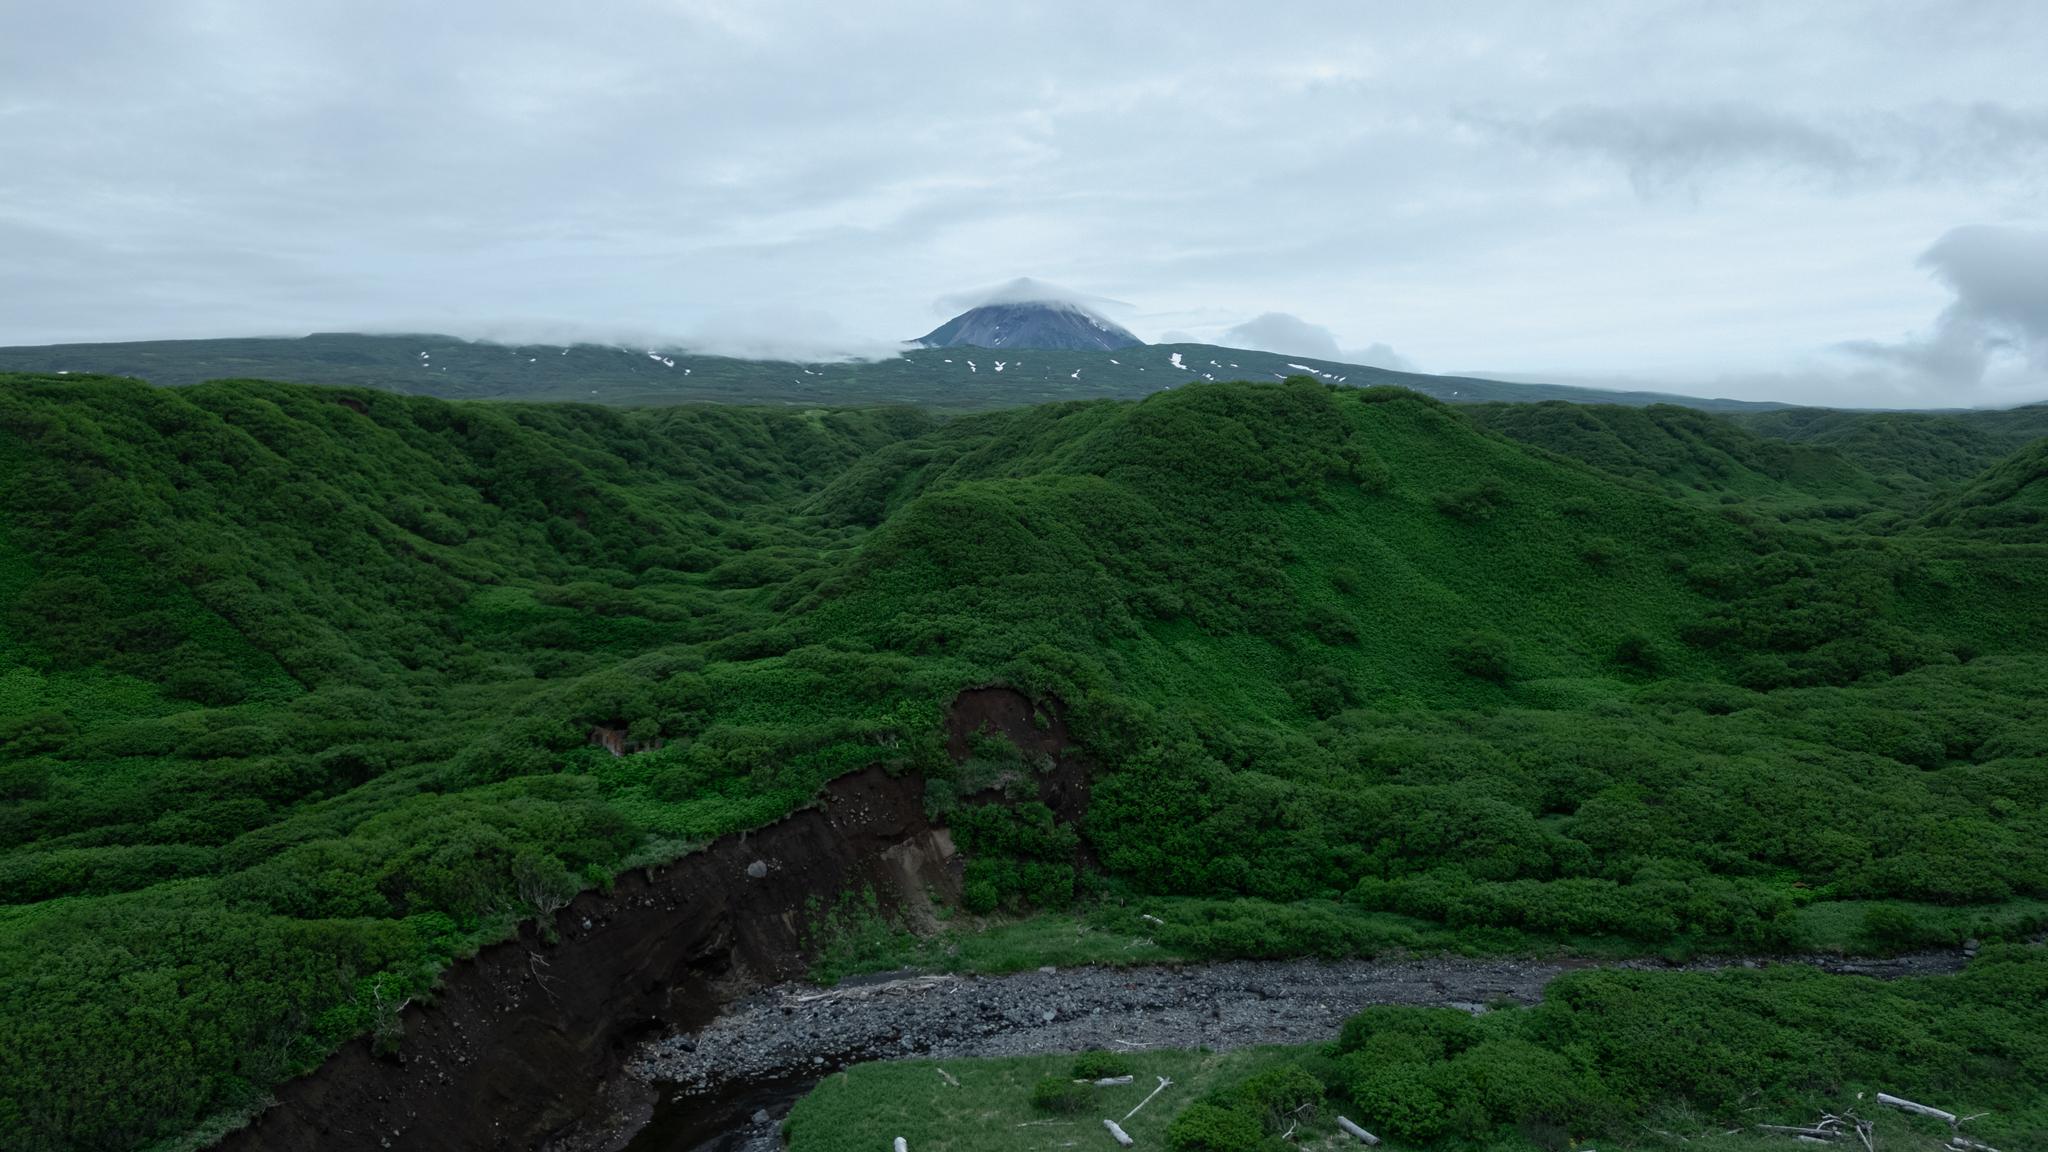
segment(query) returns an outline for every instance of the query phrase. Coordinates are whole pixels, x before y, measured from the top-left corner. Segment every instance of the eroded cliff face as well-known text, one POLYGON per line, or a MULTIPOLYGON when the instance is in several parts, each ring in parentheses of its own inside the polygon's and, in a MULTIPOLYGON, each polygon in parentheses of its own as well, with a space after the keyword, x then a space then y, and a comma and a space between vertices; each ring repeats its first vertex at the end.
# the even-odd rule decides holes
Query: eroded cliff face
MULTIPOLYGON (((615 1146, 647 1106, 649 1095, 621 1072, 638 1041, 699 1026, 732 1000, 806 970, 805 938, 813 910, 854 888, 871 885, 905 912, 913 925, 928 920, 933 902, 957 903, 962 865, 945 830, 930 827, 924 815, 924 778, 872 766, 831 783, 820 805, 750 833, 731 836, 666 868, 622 874, 610 896, 588 891, 556 916, 561 940, 547 945, 533 928, 450 969, 434 1005, 408 1007, 399 1059, 376 1059, 363 1039, 349 1044, 313 1073, 280 1087, 278 1105, 219 1145, 231 1151, 407 1148, 472 1149, 615 1146)), ((957 699, 947 725, 951 753, 964 760, 968 734, 984 726, 1003 732, 1024 749, 1054 756, 1056 769, 1038 778, 1039 794, 1063 820, 1079 819, 1087 803, 1087 767, 1072 753, 1063 719, 1010 689, 976 689, 957 699)))

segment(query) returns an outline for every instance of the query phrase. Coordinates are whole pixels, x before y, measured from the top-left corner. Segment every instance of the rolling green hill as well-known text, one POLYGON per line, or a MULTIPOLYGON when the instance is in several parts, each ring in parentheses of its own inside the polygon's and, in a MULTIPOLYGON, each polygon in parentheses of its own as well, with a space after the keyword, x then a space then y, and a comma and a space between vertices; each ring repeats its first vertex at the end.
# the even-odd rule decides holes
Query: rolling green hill
POLYGON ((1831 448, 1862 469, 1902 490, 1926 491, 1963 484, 2025 444, 2048 433, 2048 405, 2031 405, 2008 410, 1949 413, 1854 413, 1815 409, 1786 409, 1775 412, 1730 414, 1727 418, 1761 436, 1831 448))
POLYGON ((927 774, 929 805, 969 848, 969 907, 1056 907, 1102 890, 1191 926, 1175 945, 1219 955, 1289 956, 1428 946, 1527 951, 1598 940, 1669 952, 1808 948, 1805 909, 1886 900, 1856 946, 1879 949, 2027 931, 2048 888, 2048 594, 2041 440, 1922 507, 1828 447, 1764 441, 1717 418, 1673 409, 1472 409, 1408 390, 1316 379, 1183 385, 1135 400, 1085 399, 936 419, 920 408, 532 405, 230 379, 172 389, 104 376, 0 376, 0 478, 8 510, 0 590, 0 1129, 22 1147, 136 1146, 238 1106, 377 1023, 376 1011, 533 910, 534 892, 603 884, 615 871, 780 818, 836 776, 880 759, 927 774), (942 754, 938 720, 960 689, 995 682, 1063 701, 1098 771, 1084 828, 967 801, 1026 761, 996 739, 961 766, 942 754), (617 759, 585 743, 597 723, 665 747, 617 759), (1086 836, 1103 873, 1076 872, 1074 836, 1086 836))
POLYGON ((1305 372, 1331 382, 1400 385, 1453 402, 1566 400, 1628 404, 1679 402, 1726 411, 1768 411, 1783 405, 1629 393, 1394 372, 1336 362, 1195 344, 1137 346, 1113 352, 1024 349, 997 352, 971 347, 912 349, 897 358, 839 363, 761 361, 587 344, 514 346, 432 335, 385 336, 327 333, 296 339, 226 339, 0 348, 0 372, 73 372, 132 376, 165 386, 185 386, 212 379, 257 377, 309 384, 367 387, 413 395, 656 406, 698 402, 808 406, 915 404, 940 412, 981 411, 1075 399, 1138 397, 1195 381, 1279 378, 1305 372))

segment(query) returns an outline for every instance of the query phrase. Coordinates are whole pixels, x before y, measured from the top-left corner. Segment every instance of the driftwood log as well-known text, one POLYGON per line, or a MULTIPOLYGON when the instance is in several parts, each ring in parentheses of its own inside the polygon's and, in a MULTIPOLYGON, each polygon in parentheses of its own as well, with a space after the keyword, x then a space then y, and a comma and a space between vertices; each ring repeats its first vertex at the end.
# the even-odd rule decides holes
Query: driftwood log
POLYGON ((1173 1083, 1170 1079, 1163 1077, 1157 1077, 1159 1083, 1157 1088, 1127 1114, 1123 1119, 1127 1121, 1162 1091, 1173 1083))
POLYGON ((1103 1123, 1108 1131, 1120 1146, 1129 1147, 1133 1145, 1134 1141, 1119 1125, 1116 1121, 1104 1118, 1103 1123))
POLYGON ((1939 1119, 1949 1124, 1952 1128, 1958 1124, 1958 1117, 1954 1114, 1880 1092, 1876 1095, 1879 1103, 1906 1111, 1939 1119))
POLYGON ((1336 1122, 1341 1129, 1368 1145, 1377 1145, 1381 1140, 1346 1117, 1339 1115, 1336 1122))

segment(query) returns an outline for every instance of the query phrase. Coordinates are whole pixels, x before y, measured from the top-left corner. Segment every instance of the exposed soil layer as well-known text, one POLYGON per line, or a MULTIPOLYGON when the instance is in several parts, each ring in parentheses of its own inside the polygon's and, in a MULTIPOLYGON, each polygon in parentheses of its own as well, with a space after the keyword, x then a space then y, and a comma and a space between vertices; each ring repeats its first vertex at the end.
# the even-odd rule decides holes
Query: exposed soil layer
MULTIPOLYGON (((394 1148, 481 1149, 553 1147, 561 1152, 616 1147, 651 1113, 652 1092, 621 1070, 642 1040, 699 1029, 731 1001, 804 972, 807 920, 816 902, 871 885, 917 919, 931 897, 957 902, 960 868, 947 832, 930 828, 924 815, 924 780, 871 767, 831 783, 821 804, 751 833, 731 836, 666 868, 623 874, 609 897, 588 891, 555 917, 561 940, 548 945, 533 928, 450 969, 432 1006, 409 1006, 398 1059, 374 1058, 366 1039, 350 1043, 314 1072, 279 1088, 279 1105, 221 1143, 231 1151, 394 1148)), ((1055 757, 1056 769, 1036 779, 1040 796, 1066 821, 1085 811, 1087 767, 1071 754, 1062 717, 1038 712, 1024 696, 1009 689, 980 689, 961 695, 947 727, 957 757, 966 757, 966 735, 987 724, 1025 748, 1055 757)))
POLYGON ((531 1148, 576 1130, 605 1132, 636 1110, 609 1088, 622 1061, 641 1039, 710 1021, 723 1002, 802 971, 806 902, 864 883, 896 891, 951 890, 946 837, 930 830, 923 819, 922 781, 871 768, 833 782, 827 803, 744 837, 732 836, 666 869, 622 875, 610 897, 587 892, 559 915, 560 943, 546 945, 530 930, 451 969, 434 1006, 408 1009, 400 1061, 376 1059, 365 1041, 352 1042, 316 1072, 283 1086, 277 1107, 223 1143, 229 1149, 531 1148))

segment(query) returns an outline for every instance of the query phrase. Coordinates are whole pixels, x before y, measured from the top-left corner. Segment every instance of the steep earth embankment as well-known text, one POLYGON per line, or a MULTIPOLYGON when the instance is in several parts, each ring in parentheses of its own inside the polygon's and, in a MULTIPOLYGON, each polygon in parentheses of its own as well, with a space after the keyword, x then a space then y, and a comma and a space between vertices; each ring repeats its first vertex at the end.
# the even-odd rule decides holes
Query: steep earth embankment
MULTIPOLYGON (((316 1071, 280 1088, 278 1105, 221 1144, 233 1152, 406 1148, 471 1149, 598 1146, 645 1114, 652 1095, 621 1071, 640 1041, 703 1026, 728 1002, 796 976, 806 968, 806 931, 814 907, 854 887, 871 885, 916 918, 922 901, 958 899, 960 866, 948 835, 925 821, 923 778, 869 768, 828 785, 821 803, 763 829, 728 837, 668 867, 622 874, 609 896, 587 891, 556 917, 561 940, 548 945, 532 927, 448 971, 434 1004, 404 1011, 405 1038, 397 1060, 375 1058, 366 1039, 350 1043, 316 1071)), ((964 761, 969 734, 987 724, 1023 748, 1055 757, 1055 770, 1037 778, 1040 798, 1068 821, 1086 811, 1086 766, 1071 752, 1064 722, 1055 712, 1041 729, 1028 699, 1006 688, 965 692, 955 703, 948 724, 951 752, 964 761)))

